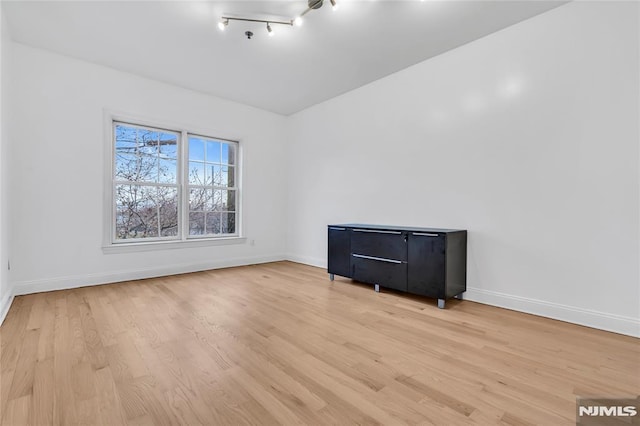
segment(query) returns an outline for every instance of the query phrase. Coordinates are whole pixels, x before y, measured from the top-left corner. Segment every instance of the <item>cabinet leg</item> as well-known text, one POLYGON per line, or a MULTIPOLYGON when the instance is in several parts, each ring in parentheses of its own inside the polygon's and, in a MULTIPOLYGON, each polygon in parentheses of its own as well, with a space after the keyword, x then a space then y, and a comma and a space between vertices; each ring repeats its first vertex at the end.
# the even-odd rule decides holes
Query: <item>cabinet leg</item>
POLYGON ((379 284, 375 284, 374 287, 375 292, 380 292, 380 288, 379 284))
POLYGON ((334 274, 332 273, 330 273, 329 276, 330 281, 334 281, 334 274))
POLYGON ((438 308, 440 309, 444 309, 445 307, 445 299, 438 299, 438 308))
POLYGON ((454 296, 455 298, 459 300, 463 300, 463 293, 459 293, 458 295, 454 296))

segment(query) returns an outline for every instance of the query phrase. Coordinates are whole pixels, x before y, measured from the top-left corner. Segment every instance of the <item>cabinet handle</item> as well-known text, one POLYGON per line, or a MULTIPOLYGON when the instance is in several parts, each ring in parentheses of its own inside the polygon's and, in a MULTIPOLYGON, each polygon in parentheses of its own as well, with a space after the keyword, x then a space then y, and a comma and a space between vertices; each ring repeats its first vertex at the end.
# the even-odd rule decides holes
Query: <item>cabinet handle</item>
POLYGON ((361 232, 374 233, 389 234, 400 235, 401 233, 402 232, 396 231, 389 231, 375 230, 357 229, 353 229, 354 232, 361 232))
POLYGON ((434 237, 438 237, 439 235, 440 234, 428 233, 412 233, 412 235, 417 236, 423 236, 434 237))
POLYGON ((330 230, 344 231, 347 229, 345 228, 333 227, 329 227, 330 230))
POLYGON ((363 255, 357 254, 352 254, 353 257, 371 260, 380 261, 390 263, 398 264, 402 264, 403 262, 401 261, 389 259, 363 255))

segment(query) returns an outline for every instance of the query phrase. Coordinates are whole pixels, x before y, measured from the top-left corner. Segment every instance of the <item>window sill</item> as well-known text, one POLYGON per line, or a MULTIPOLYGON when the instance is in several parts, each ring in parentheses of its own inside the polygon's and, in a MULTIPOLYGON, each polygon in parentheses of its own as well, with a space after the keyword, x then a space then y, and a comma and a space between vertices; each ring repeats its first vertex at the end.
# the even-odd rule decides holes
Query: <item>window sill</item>
POLYGON ((145 242, 129 243, 113 244, 102 247, 103 253, 108 254, 126 253, 165 250, 202 247, 218 246, 225 245, 246 244, 246 237, 227 237, 225 238, 206 238, 189 240, 171 241, 163 241, 145 242))

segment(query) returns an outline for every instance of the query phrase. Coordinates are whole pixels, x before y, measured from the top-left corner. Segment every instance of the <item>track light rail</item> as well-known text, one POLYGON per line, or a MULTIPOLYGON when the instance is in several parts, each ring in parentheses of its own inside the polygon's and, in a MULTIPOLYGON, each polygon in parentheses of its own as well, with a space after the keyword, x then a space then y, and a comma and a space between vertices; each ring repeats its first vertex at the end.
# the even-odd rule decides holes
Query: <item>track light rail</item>
POLYGON ((229 21, 233 20, 236 21, 255 22, 269 24, 276 24, 287 25, 292 26, 293 25, 293 21, 294 20, 290 21, 266 20, 261 19, 243 18, 235 17, 223 16, 220 18, 224 21, 229 21))

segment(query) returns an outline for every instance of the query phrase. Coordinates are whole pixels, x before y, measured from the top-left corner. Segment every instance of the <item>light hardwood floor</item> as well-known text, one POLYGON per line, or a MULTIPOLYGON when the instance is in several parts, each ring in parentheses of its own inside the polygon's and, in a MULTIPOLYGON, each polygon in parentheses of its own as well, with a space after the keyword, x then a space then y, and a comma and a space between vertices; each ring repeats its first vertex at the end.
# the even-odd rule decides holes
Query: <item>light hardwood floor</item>
POLYGON ((449 301, 446 310, 436 309, 435 301, 388 292, 377 294, 370 287, 339 278, 330 283, 324 270, 288 262, 266 264, 17 297, 1 329, 1 416, 3 425, 92 424, 188 424, 341 424, 471 424, 550 425, 575 424, 575 395, 632 396, 640 394, 640 345, 637 339, 465 301, 449 301))

